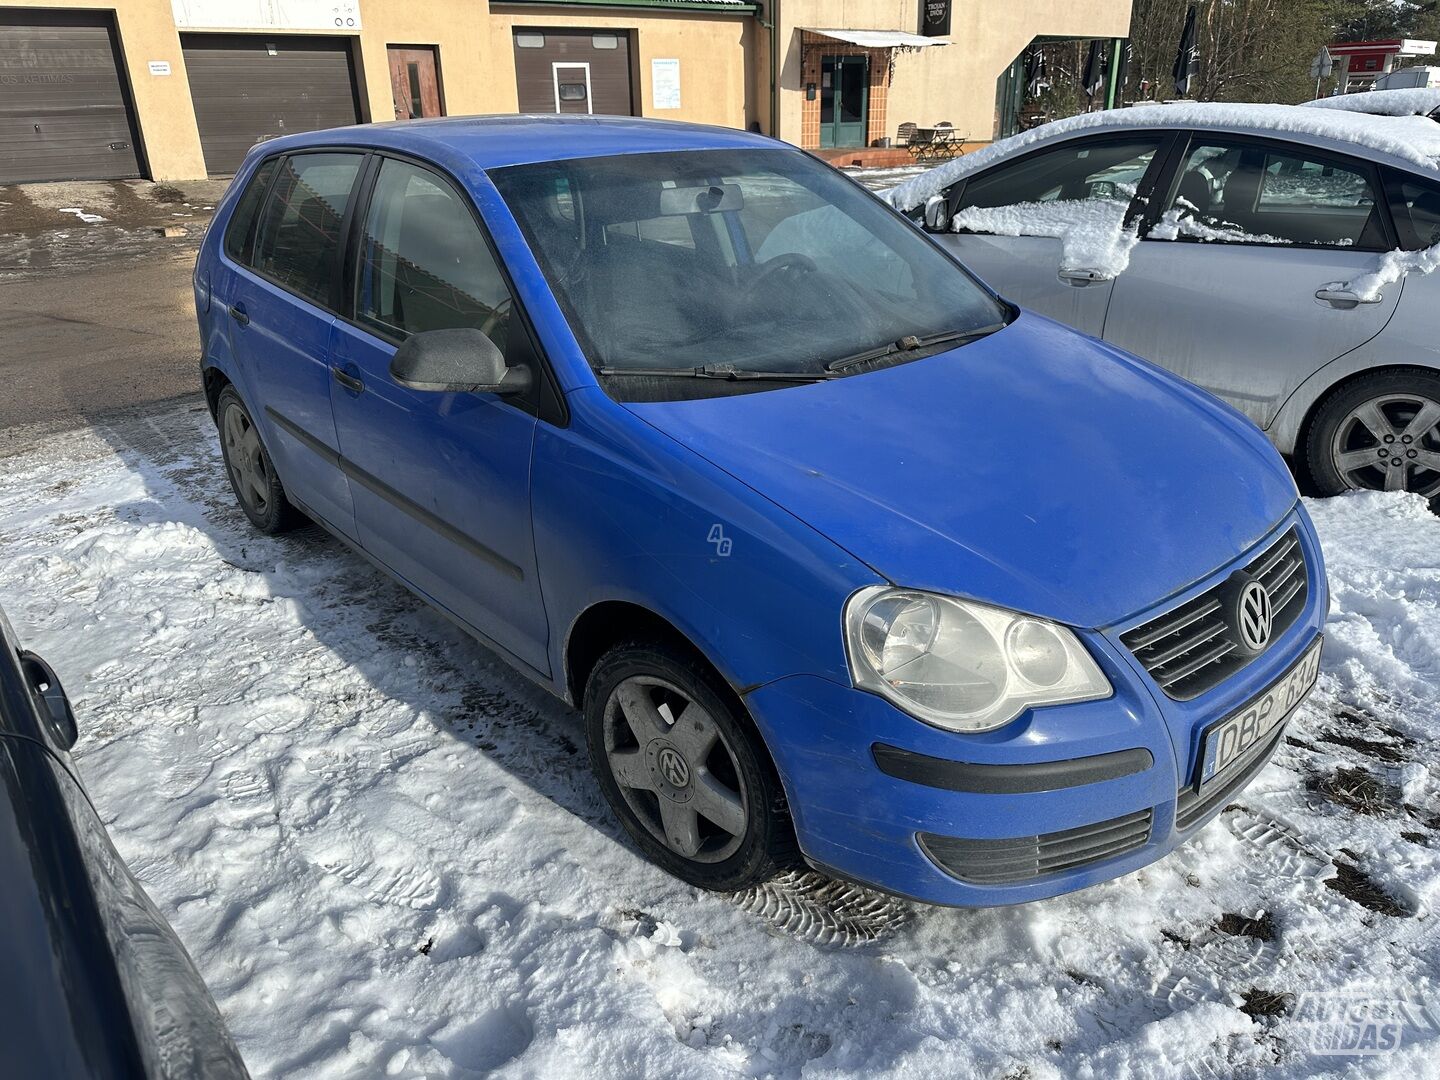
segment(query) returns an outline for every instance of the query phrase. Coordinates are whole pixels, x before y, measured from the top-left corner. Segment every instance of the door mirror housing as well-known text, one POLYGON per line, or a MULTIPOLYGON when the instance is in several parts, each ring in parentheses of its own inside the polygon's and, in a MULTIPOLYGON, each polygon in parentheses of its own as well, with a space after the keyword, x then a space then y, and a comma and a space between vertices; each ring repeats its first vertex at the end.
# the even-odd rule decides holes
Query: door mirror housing
POLYGON ((508 397, 526 392, 533 383, 533 374, 526 366, 508 367, 502 352, 491 339, 478 329, 469 327, 426 331, 413 334, 400 345, 391 361, 390 374, 396 383, 414 390, 433 392, 459 392, 492 393, 508 397))
POLYGON ((78 738, 78 728, 69 700, 54 671, 47 662, 37 655, 27 650, 21 650, 18 654, 21 669, 38 706, 43 719, 48 722, 52 736, 61 750, 68 751, 73 748, 78 738))
POLYGON ((949 230, 950 220, 946 196, 936 194, 927 199, 924 206, 924 226, 927 232, 945 232, 949 230))

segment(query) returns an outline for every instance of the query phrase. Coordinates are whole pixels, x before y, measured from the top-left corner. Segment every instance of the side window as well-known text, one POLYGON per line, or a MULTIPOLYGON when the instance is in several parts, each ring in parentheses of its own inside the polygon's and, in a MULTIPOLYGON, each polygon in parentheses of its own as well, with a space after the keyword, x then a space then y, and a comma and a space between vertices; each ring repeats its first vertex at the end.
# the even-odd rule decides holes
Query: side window
POLYGON ((1019 204, 1083 200, 1117 200, 1129 203, 1159 147, 1159 135, 1147 135, 1115 141, 1078 140, 1009 165, 1001 166, 968 181, 960 201, 962 208, 992 208, 1019 204))
POLYGON ((246 244, 253 223, 262 201, 268 190, 277 165, 276 159, 270 159, 260 165, 237 203, 224 237, 224 250, 229 257, 238 262, 244 262, 246 244))
POLYGON ((386 334, 401 337, 430 330, 469 327, 480 329, 504 352, 513 302, 500 270, 465 198, 440 176, 407 162, 387 158, 380 168, 365 223, 356 278, 356 318, 386 334))
POLYGON ((1187 239, 1219 242, 1374 248, 1384 244, 1384 228, 1375 190, 1367 168, 1298 150, 1286 151, 1244 142, 1197 140, 1191 142, 1169 202, 1150 238, 1164 240, 1187 239))
POLYGON ((339 270, 337 254, 341 236, 341 227, 363 157, 350 153, 318 153, 289 156, 280 167, 271 195, 259 220, 254 246, 253 267, 286 288, 321 305, 329 305, 339 270))
POLYGON ((1425 249, 1440 243, 1440 186, 1407 176, 1392 173, 1391 184, 1392 192, 1391 205, 1402 246, 1411 250, 1425 249))

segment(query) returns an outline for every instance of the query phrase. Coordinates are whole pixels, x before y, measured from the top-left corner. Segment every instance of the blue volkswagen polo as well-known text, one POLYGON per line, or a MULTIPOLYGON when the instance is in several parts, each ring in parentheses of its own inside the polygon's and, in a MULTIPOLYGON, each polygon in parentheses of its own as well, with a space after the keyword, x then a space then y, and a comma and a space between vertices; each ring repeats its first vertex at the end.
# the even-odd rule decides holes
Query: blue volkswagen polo
POLYGON ((1265 765, 1318 671, 1326 588, 1317 540, 1284 464, 1258 429, 1210 396, 1129 355, 1004 302, 901 217, 839 173, 792 147, 744 132, 620 118, 501 117, 362 126, 276 139, 252 150, 214 219, 194 272, 204 382, 239 507, 264 532, 316 520, 546 688, 582 709, 595 778, 635 845, 668 872, 705 889, 738 890, 801 860, 829 873, 937 904, 988 905, 1039 899, 1132 872, 1184 842, 1265 765))

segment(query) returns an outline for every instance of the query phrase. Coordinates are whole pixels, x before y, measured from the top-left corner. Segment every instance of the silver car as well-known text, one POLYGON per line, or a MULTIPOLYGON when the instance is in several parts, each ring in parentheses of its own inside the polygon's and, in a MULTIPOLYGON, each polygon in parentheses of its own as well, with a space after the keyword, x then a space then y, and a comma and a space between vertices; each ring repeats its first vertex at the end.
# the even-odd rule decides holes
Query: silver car
POLYGON ((1424 116, 1380 116, 1297 106, 1176 103, 1088 114, 1036 128, 918 177, 886 194, 1006 298, 1159 363, 1218 395, 1252 418, 1323 494, 1354 488, 1407 489, 1440 500, 1440 275, 1430 274, 1440 261, 1440 124, 1424 116))

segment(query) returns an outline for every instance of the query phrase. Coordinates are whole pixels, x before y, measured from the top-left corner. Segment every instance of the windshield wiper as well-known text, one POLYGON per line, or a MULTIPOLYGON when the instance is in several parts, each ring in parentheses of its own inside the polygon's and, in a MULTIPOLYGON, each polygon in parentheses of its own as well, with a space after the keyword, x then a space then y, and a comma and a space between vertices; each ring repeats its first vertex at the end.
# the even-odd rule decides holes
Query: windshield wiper
POLYGON ((599 374, 605 376, 702 378, 739 381, 752 380, 769 380, 803 382, 819 381, 833 378, 835 373, 830 371, 787 372, 743 369, 730 364, 716 364, 682 368, 630 368, 602 367, 597 370, 599 374))
POLYGON ((922 337, 906 336, 880 347, 837 359, 827 364, 826 370, 832 373, 838 373, 897 354, 908 353, 938 345, 954 342, 965 343, 988 335, 1004 328, 1009 324, 1002 322, 971 330, 942 332, 922 337))

